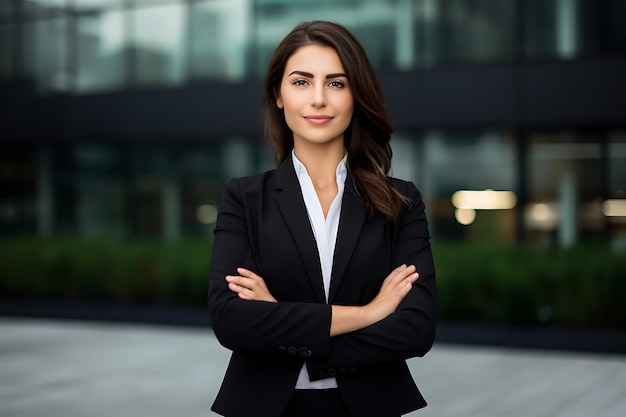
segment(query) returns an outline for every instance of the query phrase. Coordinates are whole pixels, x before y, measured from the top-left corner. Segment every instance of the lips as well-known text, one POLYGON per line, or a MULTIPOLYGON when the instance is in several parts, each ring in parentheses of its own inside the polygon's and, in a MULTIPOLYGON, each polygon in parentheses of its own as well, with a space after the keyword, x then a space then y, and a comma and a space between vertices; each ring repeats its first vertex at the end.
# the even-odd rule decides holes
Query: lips
POLYGON ((333 118, 332 116, 324 115, 308 115, 310 116, 305 116, 304 118, 311 123, 317 125, 321 125, 330 122, 333 118))

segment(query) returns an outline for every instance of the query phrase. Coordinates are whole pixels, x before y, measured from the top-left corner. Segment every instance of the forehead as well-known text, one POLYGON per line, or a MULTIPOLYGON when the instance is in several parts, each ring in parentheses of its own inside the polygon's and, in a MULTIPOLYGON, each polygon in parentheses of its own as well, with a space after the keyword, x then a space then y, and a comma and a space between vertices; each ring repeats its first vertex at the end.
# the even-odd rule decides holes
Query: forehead
POLYGON ((291 55, 286 64, 285 71, 286 76, 292 71, 297 70, 309 72, 313 74, 328 74, 341 72, 345 72, 343 65, 335 49, 331 47, 313 44, 314 45, 306 45, 299 48, 291 55))

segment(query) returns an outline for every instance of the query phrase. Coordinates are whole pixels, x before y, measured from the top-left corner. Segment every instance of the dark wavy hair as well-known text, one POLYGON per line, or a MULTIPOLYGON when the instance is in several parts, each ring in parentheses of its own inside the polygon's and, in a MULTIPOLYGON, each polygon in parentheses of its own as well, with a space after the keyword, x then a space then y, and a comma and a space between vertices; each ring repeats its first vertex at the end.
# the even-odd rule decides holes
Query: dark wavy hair
POLYGON ((352 119, 344 135, 344 145, 347 151, 347 167, 361 201, 368 209, 371 215, 388 222, 393 222, 397 217, 403 204, 409 201, 402 195, 388 175, 391 165, 392 151, 390 145, 390 140, 393 129, 379 81, 361 44, 346 28, 336 23, 324 21, 301 22, 279 44, 270 62, 264 83, 264 98, 266 109, 265 136, 275 150, 274 158, 278 165, 286 159, 294 145, 292 132, 285 121, 283 110, 277 107, 276 100, 280 93, 280 88, 287 61, 300 47, 313 44, 332 47, 337 53, 346 73, 354 102, 354 109, 352 119))

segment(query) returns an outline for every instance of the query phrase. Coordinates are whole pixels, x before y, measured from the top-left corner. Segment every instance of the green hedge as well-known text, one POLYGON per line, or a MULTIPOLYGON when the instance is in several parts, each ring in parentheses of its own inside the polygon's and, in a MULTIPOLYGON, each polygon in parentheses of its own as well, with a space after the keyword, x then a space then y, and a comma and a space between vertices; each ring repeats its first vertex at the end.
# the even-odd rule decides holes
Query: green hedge
MULTIPOLYGON (((434 242, 433 249, 437 269, 439 316, 445 319, 473 319, 504 323, 525 323, 548 322, 581 326, 601 326, 626 327, 626 255, 612 253, 604 246, 586 245, 567 250, 542 250, 512 246, 491 247, 434 242)), ((74 239, 37 240, 33 239, 0 239, 0 295, 16 299, 74 300, 106 302, 205 305, 212 242, 204 240, 171 243, 156 241, 87 241, 74 239)))
POLYGON ((585 245, 565 250, 551 249, 538 249, 502 246, 493 247, 441 244, 435 244, 433 248, 437 270, 439 311, 443 318, 481 319, 486 321, 517 324, 524 323, 551 322, 583 326, 601 326, 626 327, 626 258, 625 254, 611 253, 605 246, 585 245))
POLYGON ((0 241, 0 294, 15 298, 28 298, 54 300, 114 301, 132 303, 185 304, 206 304, 210 258, 212 247, 209 241, 185 241, 174 243, 155 241, 127 241, 40 240, 18 239, 0 241))

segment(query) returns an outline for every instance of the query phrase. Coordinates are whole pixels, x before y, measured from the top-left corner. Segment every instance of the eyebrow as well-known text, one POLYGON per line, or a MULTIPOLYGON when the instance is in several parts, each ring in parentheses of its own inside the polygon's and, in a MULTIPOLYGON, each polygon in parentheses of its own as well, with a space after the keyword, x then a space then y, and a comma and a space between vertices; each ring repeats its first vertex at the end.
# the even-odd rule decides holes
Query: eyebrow
MULTIPOLYGON (((308 72, 295 70, 296 71, 292 71, 289 75, 290 76, 294 74, 299 75, 310 78, 314 78, 313 74, 308 72)), ((326 79, 330 79, 334 78, 343 77, 347 78, 347 75, 344 73, 333 73, 325 76, 326 79)))

